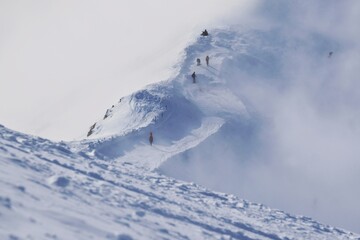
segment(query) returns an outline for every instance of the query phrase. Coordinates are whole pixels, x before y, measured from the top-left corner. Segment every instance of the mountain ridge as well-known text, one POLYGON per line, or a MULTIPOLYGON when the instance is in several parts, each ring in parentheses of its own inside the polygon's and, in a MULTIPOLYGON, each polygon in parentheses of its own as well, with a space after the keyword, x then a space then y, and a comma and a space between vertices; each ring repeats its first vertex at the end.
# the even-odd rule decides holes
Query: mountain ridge
POLYGON ((258 113, 257 104, 245 93, 254 86, 245 84, 249 80, 260 86, 275 85, 280 91, 288 85, 281 74, 281 61, 277 58, 285 53, 279 50, 284 36, 275 31, 268 32, 252 31, 245 33, 236 29, 212 29, 209 37, 200 37, 185 50, 185 56, 177 76, 166 81, 151 85, 126 97, 105 112, 105 116, 92 127, 92 132, 85 140, 69 142, 55 142, 13 131, 0 125, 0 186, 3 191, 0 195, 0 237, 4 239, 138 239, 360 239, 358 234, 322 224, 307 217, 294 215, 259 204, 244 200, 234 195, 213 191, 192 182, 169 177, 170 170, 180 172, 186 170, 181 164, 192 162, 206 163, 211 167, 213 161, 224 162, 223 169, 215 169, 213 177, 220 173, 233 174, 225 164, 235 160, 249 162, 258 160, 257 148, 267 148, 261 130, 267 127, 266 117, 258 113), (148 142, 148 134, 154 132, 154 143, 152 147, 148 142), (192 83, 191 73, 195 71, 197 75, 196 84, 192 83), (210 65, 205 67, 204 58, 210 55, 210 65), (197 57, 204 62, 199 66, 195 65, 197 57), (280 80, 272 83, 273 78, 280 80), (248 79, 250 75, 258 77, 248 79))

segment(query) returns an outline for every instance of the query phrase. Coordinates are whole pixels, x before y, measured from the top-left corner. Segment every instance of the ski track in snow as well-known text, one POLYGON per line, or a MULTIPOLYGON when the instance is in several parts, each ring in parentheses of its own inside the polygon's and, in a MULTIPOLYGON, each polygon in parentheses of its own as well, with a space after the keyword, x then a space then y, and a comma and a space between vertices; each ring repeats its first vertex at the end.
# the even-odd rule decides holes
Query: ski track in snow
POLYGON ((220 31, 217 38, 200 38, 194 45, 190 46, 179 74, 173 81, 166 82, 127 97, 107 112, 107 117, 97 123, 93 135, 87 140, 76 142, 56 142, 15 132, 0 125, 0 233, 0 239, 108 239, 112 240, 149 239, 360 239, 359 235, 319 223, 307 217, 295 216, 258 204, 249 202, 229 194, 214 192, 195 184, 173 179, 162 175, 155 171, 162 163, 173 156, 194 148, 220 130, 229 118, 249 118, 249 114, 243 102, 228 89, 220 72, 223 62, 230 58, 232 50, 244 51, 244 45, 234 40, 230 32, 220 31), (211 53, 211 67, 195 66, 195 60, 199 55, 205 56, 211 53), (156 129, 154 146, 150 146, 146 141, 148 132, 156 129), (190 75, 195 68, 198 76, 197 83, 192 85, 190 75), (177 121, 173 122, 179 111, 185 110, 177 121), (180 100, 175 105, 170 99, 180 100), (219 37, 226 40, 219 43, 219 37))
POLYGON ((163 146, 155 144, 153 146, 143 145, 136 148, 133 151, 126 153, 124 157, 115 160, 115 162, 137 164, 135 165, 140 166, 149 170, 153 170, 157 168, 165 161, 171 157, 177 154, 185 151, 194 147, 204 140, 212 134, 216 132, 222 125, 224 121, 222 119, 213 117, 214 118, 204 118, 200 128, 194 130, 187 136, 180 140, 174 142, 169 146, 163 146))

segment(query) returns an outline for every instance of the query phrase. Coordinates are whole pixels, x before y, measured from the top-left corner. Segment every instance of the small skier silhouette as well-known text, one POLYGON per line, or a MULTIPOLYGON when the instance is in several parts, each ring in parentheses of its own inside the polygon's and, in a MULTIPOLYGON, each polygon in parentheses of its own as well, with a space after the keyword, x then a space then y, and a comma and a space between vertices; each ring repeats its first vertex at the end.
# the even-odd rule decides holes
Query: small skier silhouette
POLYGON ((198 57, 196 61, 197 61, 197 66, 201 65, 201 61, 198 57))
POLYGON ((193 83, 196 83, 196 75, 194 71, 192 75, 191 75, 193 79, 193 83))
POLYGON ((149 141, 151 146, 153 143, 154 138, 153 140, 153 134, 154 133, 150 132, 149 141))
POLYGON ((332 50, 331 52, 329 52, 328 58, 331 58, 333 54, 332 50))
POLYGON ((209 65, 209 56, 206 56, 206 63, 208 67, 209 65))

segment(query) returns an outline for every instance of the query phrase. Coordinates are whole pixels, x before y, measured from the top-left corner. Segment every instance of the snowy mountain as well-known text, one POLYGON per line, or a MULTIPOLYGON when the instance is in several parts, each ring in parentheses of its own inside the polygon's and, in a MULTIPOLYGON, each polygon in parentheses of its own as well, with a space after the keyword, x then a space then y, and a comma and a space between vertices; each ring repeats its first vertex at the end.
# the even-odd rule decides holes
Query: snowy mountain
MULTIPOLYGON (((154 132, 156 145, 165 147, 156 151, 160 151, 171 152, 173 156, 196 146, 213 134, 228 128, 232 131, 239 131, 239 126, 248 124, 250 116, 246 107, 239 97, 234 93, 225 79, 223 66, 227 66, 227 62, 231 57, 231 49, 221 46, 225 41, 217 41, 222 38, 222 34, 229 34, 225 31, 214 32, 212 36, 200 38, 186 50, 184 60, 175 79, 151 85, 127 97, 121 98, 119 102, 106 111, 103 119, 93 125, 88 133, 88 139, 101 139, 101 143, 97 145, 96 153, 101 155, 103 147, 106 151, 108 157, 110 151, 119 156, 123 155, 118 151, 118 146, 122 146, 123 142, 146 144, 148 133, 154 132), (206 67, 205 58, 207 54, 211 56, 210 65, 206 67), (196 71, 196 83, 194 84, 190 75, 196 71), (203 63, 197 66, 195 59, 202 57, 203 63), (179 149, 177 153, 168 148, 179 149), (111 148, 116 148, 113 152, 111 148)), ((243 48, 242 44, 235 45, 231 46, 238 52, 243 48)))
MULTIPOLYGON (((129 96, 123 97, 105 113, 104 118, 93 125, 84 140, 72 142, 56 142, 16 132, 0 126, 0 186, 0 239, 238 239, 360 239, 360 235, 320 223, 307 217, 293 215, 241 199, 234 195, 217 192, 191 182, 193 180, 215 189, 222 185, 227 193, 225 181, 237 174, 240 166, 268 164, 265 157, 273 158, 271 146, 265 139, 272 135, 263 130, 272 124, 261 107, 264 101, 263 90, 284 91, 290 84, 282 70, 283 64, 282 60, 288 53, 309 49, 314 58, 328 60, 324 55, 327 49, 336 49, 336 44, 318 36, 315 45, 287 37, 276 31, 244 31, 240 28, 211 30, 209 36, 197 38, 185 51, 183 60, 177 69, 178 73, 174 79, 151 85, 129 96), (150 146, 148 139, 150 131, 154 133, 154 144, 150 146), (260 91, 257 98, 252 98, 248 92, 260 91), (196 72, 196 84, 190 75, 196 72), (210 57, 209 66, 205 62, 206 55, 210 57), (201 59, 201 65, 197 65, 196 58, 201 59)), ((245 184, 252 186, 246 174, 238 184, 240 188, 245 184)), ((264 188, 257 191, 268 192, 264 188)))
POLYGON ((218 30, 212 29, 208 37, 199 37, 185 49, 183 59, 177 69, 177 76, 168 80, 148 87, 122 99, 105 113, 104 119, 97 122, 89 133, 89 139, 100 141, 90 149, 97 157, 124 162, 131 161, 177 179, 197 183, 217 191, 231 193, 249 200, 262 203, 295 214, 303 214, 333 225, 358 231, 360 216, 359 208, 356 200, 360 194, 357 184, 360 180, 358 173, 360 152, 357 147, 359 129, 358 120, 360 115, 357 109, 358 97, 356 72, 349 68, 356 58, 356 51, 342 41, 327 34, 308 30, 293 32, 286 28, 276 27, 268 29, 251 30, 241 27, 233 27, 218 30), (155 145, 149 149, 148 140, 150 131, 154 133, 155 145), (210 65, 206 67, 205 56, 210 56, 210 65), (192 83, 192 72, 197 74, 196 83, 192 83), (196 58, 201 59, 201 65, 197 67, 196 58), (336 52, 329 58, 329 51, 336 52))

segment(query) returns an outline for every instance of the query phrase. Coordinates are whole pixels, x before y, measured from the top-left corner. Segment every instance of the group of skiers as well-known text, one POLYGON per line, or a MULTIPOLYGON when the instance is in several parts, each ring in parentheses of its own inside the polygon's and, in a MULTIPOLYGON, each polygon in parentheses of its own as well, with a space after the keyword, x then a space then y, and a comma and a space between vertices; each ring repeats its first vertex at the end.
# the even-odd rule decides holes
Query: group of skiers
MULTIPOLYGON (((205 58, 207 66, 209 66, 209 58, 210 60, 209 56, 205 56, 207 57, 205 58)), ((198 57, 196 61, 197 61, 197 66, 201 65, 201 61, 198 57)))
MULTIPOLYGON (((153 134, 154 133, 150 132, 149 141, 150 145, 152 145, 154 140, 153 134)), ((196 83, 196 76, 197 78, 195 71, 194 71, 191 76, 193 80, 193 83, 196 83)), ((209 34, 207 30, 205 29, 201 34, 201 36, 208 36, 209 34)), ((206 61, 206 65, 209 66, 209 62, 210 58, 209 56, 206 56, 205 61, 206 61)), ((196 60, 197 66, 199 66, 201 65, 201 61, 200 58, 197 58, 196 60)), ((333 54, 332 50, 330 53, 329 51, 328 58, 331 58, 333 54)))
MULTIPOLYGON (((193 80, 193 83, 196 83, 196 75, 195 71, 194 71, 191 76, 193 80)), ((206 61, 206 65, 209 66, 209 62, 210 58, 209 56, 206 56, 205 61, 206 61)), ((198 66, 202 65, 201 64, 201 62, 200 58, 198 58, 196 59, 197 65, 198 66)))
POLYGON ((201 34, 201 36, 208 36, 209 35, 207 30, 205 29, 201 34))
MULTIPOLYGON (((153 132, 150 132, 149 138, 149 142, 151 146, 152 145, 154 141, 154 139, 153 132)), ((196 83, 196 75, 195 70, 191 76, 193 80, 193 83, 196 83)), ((201 36, 208 36, 209 34, 207 30, 205 29, 201 34, 201 36)), ((210 57, 208 56, 205 57, 206 65, 209 66, 209 63, 210 57)), ((197 65, 198 66, 202 65, 201 64, 201 62, 200 58, 199 58, 196 59, 197 65)))
MULTIPOLYGON (((193 83, 196 83, 196 75, 195 71, 194 71, 191 76, 193 80, 193 83)), ((209 34, 207 30, 205 29, 201 34, 201 36, 208 36, 209 34)), ((210 60, 209 56, 206 56, 205 60, 207 65, 208 67, 209 65, 209 60, 210 60)), ((201 64, 201 62, 200 58, 198 58, 196 59, 197 65, 198 66, 202 65, 201 64)))

